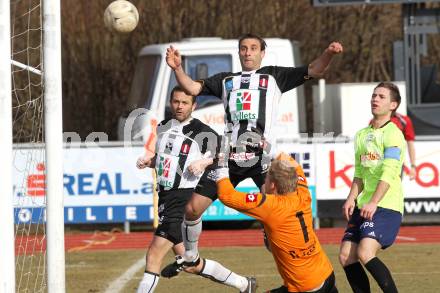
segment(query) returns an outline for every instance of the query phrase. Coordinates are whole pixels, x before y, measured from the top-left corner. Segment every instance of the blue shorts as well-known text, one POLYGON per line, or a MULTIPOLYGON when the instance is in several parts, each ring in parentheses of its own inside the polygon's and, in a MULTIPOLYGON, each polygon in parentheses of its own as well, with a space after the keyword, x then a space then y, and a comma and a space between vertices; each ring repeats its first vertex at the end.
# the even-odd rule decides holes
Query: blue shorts
POLYGON ((371 222, 360 216, 360 210, 356 207, 349 221, 343 237, 342 241, 349 241, 359 243, 361 239, 366 237, 376 239, 381 245, 383 250, 384 249, 392 245, 396 238, 402 221, 402 213, 389 209, 378 207, 371 222))

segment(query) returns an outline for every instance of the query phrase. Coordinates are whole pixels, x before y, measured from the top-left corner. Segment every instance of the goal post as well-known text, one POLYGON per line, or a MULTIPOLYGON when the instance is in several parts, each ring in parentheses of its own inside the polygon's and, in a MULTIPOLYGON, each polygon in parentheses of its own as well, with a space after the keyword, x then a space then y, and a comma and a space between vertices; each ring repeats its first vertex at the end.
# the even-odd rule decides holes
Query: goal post
POLYGON ((48 283, 48 292, 51 293, 65 292, 65 268, 64 235, 63 172, 63 141, 62 118, 62 96, 61 43, 61 13, 60 0, 43 0, 43 66, 44 88, 44 115, 46 159, 46 188, 47 204, 46 208, 47 222, 46 226, 47 230, 47 261, 48 283))
POLYGON ((11 40, 10 17, 10 1, 2 0, 0 3, 0 153, 2 157, 2 167, 0 167, 0 221, 1 225, 0 234, 0 241, 1 245, 0 254, 0 292, 12 293, 15 292, 15 277, 14 224, 13 209, 12 186, 12 101, 11 74, 11 40))

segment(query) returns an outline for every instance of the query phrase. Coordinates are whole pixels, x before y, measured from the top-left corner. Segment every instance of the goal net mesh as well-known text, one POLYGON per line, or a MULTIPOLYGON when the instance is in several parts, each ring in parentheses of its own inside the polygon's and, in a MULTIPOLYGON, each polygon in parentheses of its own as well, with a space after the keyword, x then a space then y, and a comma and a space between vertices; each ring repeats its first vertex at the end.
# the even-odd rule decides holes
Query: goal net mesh
POLYGON ((42 72, 43 68, 42 33, 42 5, 41 0, 11 0, 11 38, 13 133, 14 148, 13 153, 13 183, 15 234, 15 252, 16 292, 46 292, 46 276, 45 209, 46 202, 45 191, 45 161, 43 123, 43 79, 42 72))

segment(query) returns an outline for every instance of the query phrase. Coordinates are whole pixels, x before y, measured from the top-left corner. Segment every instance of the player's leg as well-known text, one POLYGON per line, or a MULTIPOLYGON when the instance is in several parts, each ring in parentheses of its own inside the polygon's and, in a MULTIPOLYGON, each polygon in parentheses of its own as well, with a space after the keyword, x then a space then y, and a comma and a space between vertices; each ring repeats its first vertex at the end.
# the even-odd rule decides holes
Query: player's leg
POLYGON ((340 248, 339 256, 339 260, 343 268, 350 286, 355 293, 363 293, 370 292, 370 286, 369 282, 368 277, 363 267, 359 261, 357 254, 357 250, 358 244, 354 242, 350 241, 342 241, 340 248))
POLYGON ((338 289, 336 288, 336 284, 334 272, 333 271, 330 275, 323 283, 320 287, 320 288, 314 291, 310 291, 310 293, 338 293, 338 289))
POLYGON ((358 244, 360 240, 360 234, 359 227, 361 223, 361 218, 358 210, 356 207, 348 223, 341 243, 339 255, 339 261, 343 268, 350 285, 354 293, 370 292, 370 286, 367 274, 359 261, 358 253, 358 244))
POLYGON ((375 213, 371 221, 366 221, 361 227, 361 240, 358 247, 358 255, 360 260, 371 274, 383 291, 384 292, 398 292, 390 271, 384 263, 376 256, 379 249, 385 249, 391 245, 396 239, 400 226, 402 218, 401 214, 399 212, 388 209, 378 208, 375 213))
POLYGON ((247 177, 244 176, 233 172, 233 169, 230 168, 229 171, 229 178, 231 182, 231 183, 234 187, 235 188, 239 183, 247 178, 247 177))
MULTIPOLYGON (((238 275, 225 267, 216 261, 208 259, 201 259, 198 265, 184 268, 184 271, 188 273, 197 274, 201 276, 209 279, 215 282, 219 283, 236 288, 242 292, 255 292, 256 288, 256 282, 255 278, 248 278, 238 275)), ((185 248, 182 243, 173 246, 174 253, 177 255, 181 255, 185 252, 185 248)))
POLYGON ((257 283, 255 278, 251 277, 245 277, 237 274, 228 269, 218 262, 213 260, 207 259, 203 259, 203 263, 201 269, 198 270, 198 274, 213 281, 230 286, 236 288, 242 292, 251 293, 256 292, 257 283))
POLYGON ((184 257, 185 260, 190 262, 192 261, 196 261, 199 256, 198 249, 198 242, 200 235, 202 231, 202 215, 205 210, 211 205, 213 201, 211 198, 196 192, 194 192, 191 199, 188 203, 185 208, 185 214, 184 219, 182 225, 182 233, 183 243, 185 248, 184 257))
POLYGON ((156 231, 156 234, 150 244, 146 257, 146 268, 143 277, 138 286, 137 293, 152 293, 157 285, 159 280, 159 274, 161 265, 163 259, 167 253, 174 245, 174 243, 167 239, 157 235, 158 234, 164 234, 164 232, 167 228, 166 225, 160 225, 156 231))
MULTIPOLYGON (((196 274, 209 279, 216 282, 230 286, 236 288, 242 292, 255 292, 256 288, 256 278, 244 277, 237 274, 228 269, 216 261, 211 260, 207 259, 200 259, 200 262, 195 266, 190 266, 182 268, 185 272, 196 274)), ((173 250, 177 257, 184 254, 185 250, 183 243, 179 243, 173 246, 173 250)))
POLYGON ((198 240, 202 230, 202 221, 201 217, 203 213, 212 203, 217 197, 217 189, 214 177, 209 179, 209 176, 214 176, 214 174, 210 175, 210 170, 205 170, 205 172, 202 176, 190 199, 185 206, 185 213, 180 232, 185 250, 182 255, 176 255, 176 261, 173 263, 168 265, 162 270, 161 275, 165 277, 170 278, 175 276, 186 267, 196 266, 200 263, 200 259, 198 251, 198 240))

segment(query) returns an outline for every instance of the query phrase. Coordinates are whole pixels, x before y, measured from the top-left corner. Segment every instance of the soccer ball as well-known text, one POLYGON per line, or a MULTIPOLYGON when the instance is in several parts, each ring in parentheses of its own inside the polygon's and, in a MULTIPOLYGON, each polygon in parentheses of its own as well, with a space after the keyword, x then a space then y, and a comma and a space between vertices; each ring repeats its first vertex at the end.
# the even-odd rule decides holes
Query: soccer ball
POLYGON ((122 33, 128 33, 134 30, 137 25, 139 20, 139 16, 137 8, 130 2, 125 0, 116 0, 109 4, 104 13, 104 21, 105 25, 108 29, 122 33))

